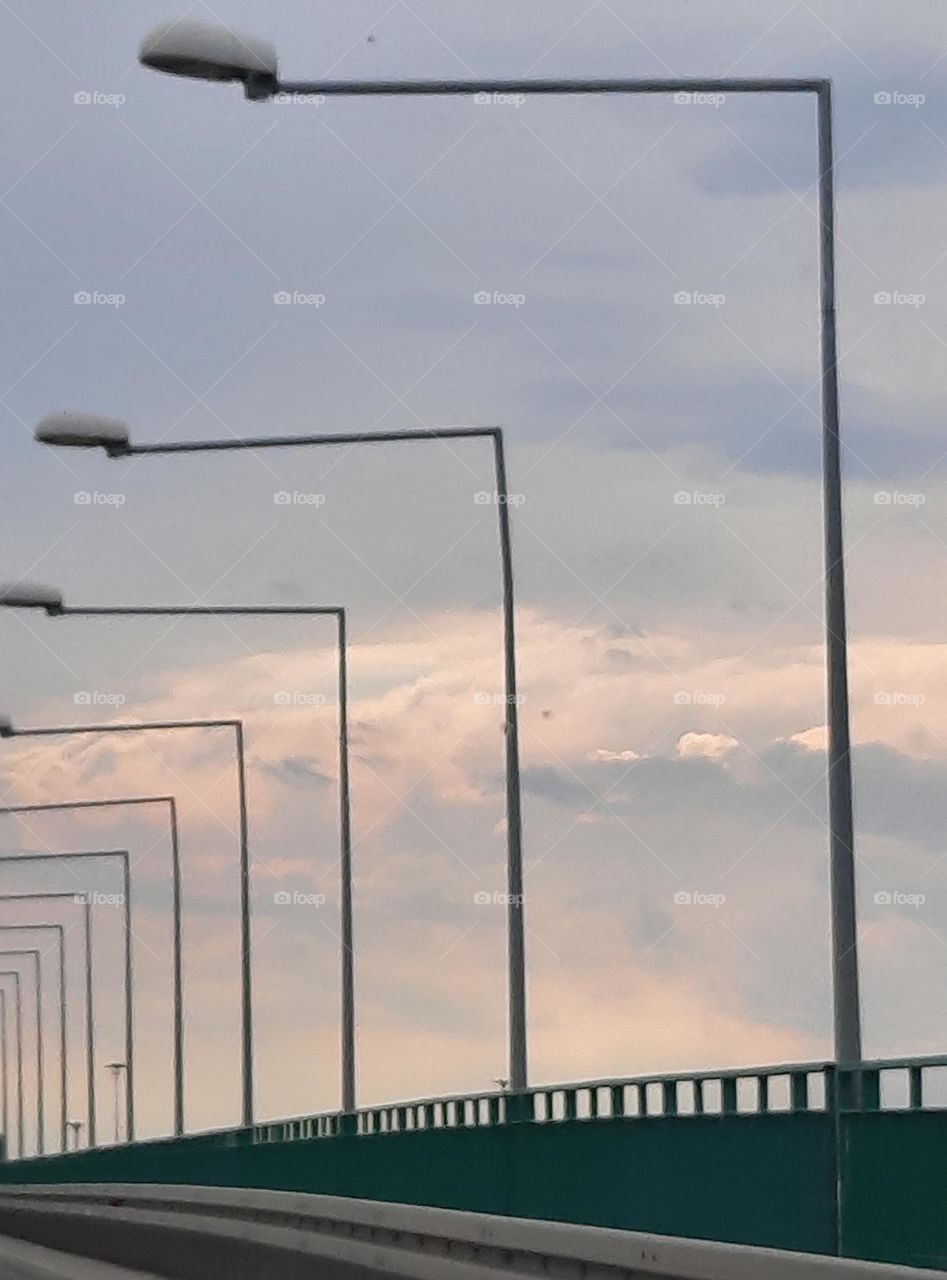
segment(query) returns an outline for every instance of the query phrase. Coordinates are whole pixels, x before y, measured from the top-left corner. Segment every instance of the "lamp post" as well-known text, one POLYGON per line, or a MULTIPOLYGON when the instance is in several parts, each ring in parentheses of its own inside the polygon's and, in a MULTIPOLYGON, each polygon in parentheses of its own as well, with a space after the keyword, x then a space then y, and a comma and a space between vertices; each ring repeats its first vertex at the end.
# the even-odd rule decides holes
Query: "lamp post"
MULTIPOLYGON (((28 853, 0 856, 0 865, 18 864, 22 865, 69 859, 84 862, 93 859, 118 858, 122 869, 125 946, 125 967, 124 990, 126 1060, 128 1064, 126 1079, 126 1110, 129 1141, 134 1138, 134 1103, 133 1080, 134 1048, 132 991, 133 983, 133 971, 131 913, 131 896, 129 854, 127 850, 84 851, 53 854, 47 853, 28 853)), ((87 980, 91 985, 91 952, 89 948, 89 934, 87 933, 87 980)), ((89 895, 75 894, 80 901, 89 895)))
POLYGON ((119 1085, 121 1073, 127 1071, 127 1063, 122 1061, 114 1061, 106 1064, 112 1073, 114 1089, 114 1141, 117 1146, 120 1140, 120 1107, 119 1103, 120 1091, 119 1085))
POLYGON ((30 957, 34 968, 36 1006, 35 1011, 37 1031, 36 1042, 36 1073, 37 1077, 36 1090, 37 1154, 44 1154, 45 1140, 44 1091, 45 1085, 44 1074, 44 1037, 42 1011, 42 973, 40 959, 40 951, 36 948, 30 949, 0 949, 0 956, 9 959, 30 957))
MULTIPOLYGON (((0 588, 0 607, 41 607, 50 617, 288 617, 330 617, 335 619, 337 630, 337 675, 339 695, 338 737, 340 822, 341 1035, 341 1088, 343 1113, 353 1113, 356 1103, 356 1082, 353 906, 351 824, 346 617, 342 606, 80 606, 66 605, 58 589, 33 585, 27 590, 21 585, 0 588)), ((249 939, 249 893, 241 905, 246 914, 246 935, 249 939)), ((247 944, 244 954, 249 967, 250 948, 247 944)))
MULTIPOLYGON (((67 900, 83 907, 85 971, 86 1072, 87 1080, 87 1107, 90 1147, 95 1146, 96 1128, 96 1115, 94 1081, 94 1032, 91 904, 89 895, 77 894, 71 891, 12 893, 0 894, 0 902, 13 901, 67 900)), ((52 854, 47 856, 54 858, 65 856, 52 854)))
MULTIPOLYGON (((390 443, 461 439, 486 439, 492 444, 498 517, 503 619, 506 805, 509 1044, 510 1074, 514 1089, 525 1089, 527 1076, 524 903, 518 709, 515 646, 515 604, 508 487, 503 431, 498 427, 446 427, 397 432, 371 432, 269 437, 132 445, 125 424, 84 414, 69 414, 47 417, 37 429, 36 438, 44 443, 82 447, 101 446, 112 456, 215 452, 236 449, 256 451, 271 448, 390 443)), ((69 610, 56 590, 34 584, 20 583, 0 591, 0 602, 16 607, 42 607, 52 616, 65 612, 89 612, 69 610)), ((347 1037, 353 1047, 349 1082, 343 1077, 343 1112, 354 1110, 354 1021, 347 1033, 343 1022, 343 1050, 347 1037)), ((352 957, 350 926, 348 939, 343 925, 343 956, 352 957)), ((343 991, 354 984, 354 977, 343 970, 343 991)), ((347 907, 343 888, 343 912, 347 907)))
POLYGON ((23 931, 36 932, 56 932, 58 936, 59 978, 60 1097, 61 1102, 60 1113, 61 1151, 65 1152, 67 1148, 66 1122, 68 1077, 67 1058, 67 1022, 65 940, 65 930, 61 924, 39 923, 27 923, 23 924, 0 924, 0 931, 5 932, 23 931))
MULTIPOLYGON (((99 800, 89 800, 0 806, 0 814, 20 814, 162 804, 168 805, 171 845, 172 885, 173 1019, 173 1092, 174 1134, 179 1137, 184 1131, 183 1082, 184 1078, 182 947, 182 916, 179 830, 175 797, 169 795, 99 800)), ((65 1141, 65 1102, 62 1117, 64 1145, 65 1141)))
MULTIPOLYGON (((241 83, 248 99, 266 100, 275 94, 337 96, 465 96, 485 92, 537 95, 661 95, 671 93, 815 95, 818 174, 820 302, 820 375, 822 404, 825 610, 827 661, 829 833, 835 1057, 841 1063, 857 1063, 862 1055, 855 894, 853 814, 842 501, 835 265, 834 155, 831 81, 825 78, 553 79, 294 82, 279 79, 277 53, 271 43, 198 22, 180 21, 160 25, 143 41, 138 58, 148 68, 185 77, 241 83)), ((188 449, 188 445, 131 446, 124 426, 87 416, 66 422, 58 440, 53 421, 45 423, 47 442, 104 447, 111 456, 188 449)), ((525 1081, 525 1061, 511 1064, 511 1089, 521 1089, 525 1081)), ((240 447, 239 442, 214 442, 219 447, 240 447)))
POLYGON ((75 1151, 79 1150, 82 1122, 77 1120, 67 1120, 67 1125, 69 1130, 73 1136, 73 1145, 72 1149, 75 1151))
MULTIPOLYGON (((15 970, 0 971, 0 978, 13 978, 15 986, 15 1032, 17 1051, 17 1157, 22 1159, 24 1152, 24 1111, 23 1088, 22 1037, 22 1016, 20 982, 20 974, 15 970)), ((6 1007, 4 998, 3 1013, 6 1007)))
POLYGON ((6 992, 0 987, 0 1071, 2 1071, 2 1107, 3 1149, 3 1155, 5 1159, 9 1157, 9 1141, 8 1070, 6 1015, 6 992))
MULTIPOLYGON (((241 984, 243 1125, 253 1124, 253 1076, 249 912, 249 846, 246 789, 246 770, 243 721, 236 719, 207 719, 21 728, 13 725, 7 717, 0 720, 0 739, 7 738, 62 736, 77 734, 124 733, 130 732, 230 728, 234 729, 236 748, 239 822, 241 922, 241 984)), ((175 974, 175 1004, 179 1009, 182 1003, 180 971, 175 974)), ((180 955, 180 941, 178 937, 175 948, 176 955, 180 955)), ((0 605, 13 603, 0 597, 0 605)))

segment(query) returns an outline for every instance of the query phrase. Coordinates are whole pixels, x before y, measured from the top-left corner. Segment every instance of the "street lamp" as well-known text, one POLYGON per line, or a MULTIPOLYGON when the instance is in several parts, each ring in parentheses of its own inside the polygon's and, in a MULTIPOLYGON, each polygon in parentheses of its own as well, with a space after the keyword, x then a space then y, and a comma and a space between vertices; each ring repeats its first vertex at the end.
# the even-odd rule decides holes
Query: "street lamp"
POLYGON ((45 1144, 44 1088, 45 1090, 44 1069, 44 1036, 42 1010, 42 976, 39 949, 0 949, 0 956, 10 959, 30 957, 34 967, 36 1007, 35 1011, 37 1031, 36 1042, 36 1061, 37 1087, 36 1108, 37 1132, 37 1155, 44 1155, 45 1144))
MULTIPOLYGON (((168 804, 171 842, 172 877, 173 959, 173 1086, 174 1134, 179 1137, 184 1131, 183 1090, 184 1071, 183 1014, 181 877, 177 809, 175 798, 170 796, 157 796, 0 806, 0 814, 18 814, 160 804, 168 804)), ((65 1104, 63 1114, 63 1140, 65 1143, 65 1104)))
MULTIPOLYGON (((524 901, 518 705, 515 644, 515 608, 510 511, 504 438, 501 427, 442 427, 393 432, 375 431, 356 433, 212 440, 201 442, 170 442, 140 445, 131 443, 127 426, 112 419, 96 419, 86 414, 60 413, 45 418, 36 429, 36 440, 47 444, 105 448, 110 457, 217 451, 236 449, 256 451, 271 448, 390 443, 462 439, 487 439, 492 447, 498 520, 503 622, 506 804, 509 1045, 510 1075, 514 1090, 526 1088, 527 1070, 524 901)), ((0 603, 15 607, 42 607, 53 617, 64 611, 62 596, 56 589, 29 583, 17 583, 0 590, 0 603)))
POLYGON ((80 1144, 80 1139, 82 1126, 82 1122, 77 1120, 67 1120, 67 1125, 73 1136, 73 1150, 78 1151, 80 1144))
MULTIPOLYGON (((246 770, 243 721, 236 719, 207 719, 21 728, 13 725, 9 718, 0 716, 0 739, 146 731, 163 731, 200 728, 234 728, 236 743, 240 856, 241 946, 242 1088, 243 1094, 243 1125, 248 1126, 253 1123, 252 1093, 253 1089, 252 1032, 249 912, 249 849, 246 786, 246 770)), ((175 974, 175 1004, 179 1009, 182 1003, 180 971, 175 974)), ((0 604, 10 604, 10 599, 0 599, 0 604)), ((0 591, 0 596, 10 596, 9 592, 0 591)), ((22 608, 23 595, 17 599, 22 608)), ((175 952, 180 955, 179 940, 175 952)))
MULTIPOLYGON (((0 931, 5 932, 21 931, 40 932, 56 931, 58 935, 59 968, 60 1044, 59 1055, 60 1059, 61 1137, 61 1151, 65 1152, 67 1148, 66 1139, 67 1082, 68 1078, 67 1061, 66 981, 65 942, 65 930, 61 924, 39 923, 28 923, 24 924, 0 924, 0 931)), ((5 951, 0 954, 11 954, 5 951)))
POLYGON ((139 55, 144 64, 155 69, 187 77, 216 81, 238 81, 243 83, 248 97, 269 97, 276 89, 277 57, 274 47, 267 42, 196 21, 178 20, 161 26, 152 32, 142 44, 139 55))
MULTIPOLYGON (((248 99, 264 99, 277 94, 327 96, 463 96, 485 92, 549 95, 648 95, 673 93, 814 94, 817 102, 817 131, 820 303, 820 376, 822 401, 825 610, 827 665, 829 833, 835 1057, 841 1063, 858 1063, 862 1056, 854 866, 854 836, 844 561, 835 268, 834 151, 832 121, 832 83, 827 78, 556 79, 291 82, 279 80, 277 58, 271 45, 206 24, 178 22, 158 27, 143 42, 138 57, 144 66, 175 75, 241 82, 248 99)), ((93 419, 86 439, 68 441, 45 435, 48 442, 103 446, 112 456, 152 451, 148 446, 131 446, 125 438, 93 439, 99 419, 93 419)), ((511 1063, 511 1089, 520 1090, 525 1082, 525 1054, 522 1063, 511 1063)), ((167 452, 186 445, 154 446, 154 451, 167 452)))
POLYGON ((112 1073, 114 1089, 114 1141, 117 1146, 120 1139, 120 1112, 119 1099, 120 1093, 119 1086, 120 1076, 123 1071, 127 1073, 127 1063, 122 1061, 114 1061, 106 1064, 112 1073))
MULTIPOLYGON (((67 900, 83 907, 85 970, 86 1065, 87 1087, 87 1107, 90 1147, 95 1146, 96 1128, 96 1117, 94 1079, 94 1032, 92 950, 91 902, 90 895, 76 894, 73 890, 50 892, 12 893, 0 894, 0 902, 13 901, 67 900)), ((47 855, 54 858, 70 855, 53 855, 47 855)))
MULTIPOLYGON (((88 851, 53 853, 26 853, 0 856, 0 865, 39 863, 53 861, 74 860, 84 862, 91 859, 116 858, 120 860, 122 871, 125 948, 125 972, 124 991, 126 1059, 128 1063, 126 1098, 127 1128, 130 1142, 134 1136, 134 1112, 133 1079, 134 1049, 132 988, 133 961, 132 957, 131 896, 129 854, 126 850, 112 851, 88 851)), ((91 953, 89 949, 89 936, 88 931, 86 936, 87 954, 87 995, 91 1002, 91 953)), ((79 903, 91 896, 83 894, 73 894, 79 903)))
MULTIPOLYGON (((61 591, 51 587, 21 583, 0 587, 0 606, 42 608, 50 617, 245 617, 333 617, 337 625, 337 675, 339 695, 338 744, 340 809, 340 886, 342 1058, 341 1068, 342 1112, 351 1114, 356 1106, 354 954, 350 774, 350 756, 348 738, 348 695, 346 617, 342 606, 122 606, 97 607, 65 605, 61 591)), ((4 736, 5 726, 0 722, 0 736, 4 736)))
MULTIPOLYGON (((23 1087, 22 1036, 22 1015, 20 981, 20 973, 15 970, 0 971, 0 978, 13 978, 15 985, 15 1031, 17 1051, 17 1157, 22 1159, 24 1152, 24 1110, 23 1087)), ((6 1021, 5 1017, 6 1003, 4 995, 3 1010, 5 1032, 6 1021)), ((3 1053, 5 1058, 6 1041, 4 1033, 3 1053)))

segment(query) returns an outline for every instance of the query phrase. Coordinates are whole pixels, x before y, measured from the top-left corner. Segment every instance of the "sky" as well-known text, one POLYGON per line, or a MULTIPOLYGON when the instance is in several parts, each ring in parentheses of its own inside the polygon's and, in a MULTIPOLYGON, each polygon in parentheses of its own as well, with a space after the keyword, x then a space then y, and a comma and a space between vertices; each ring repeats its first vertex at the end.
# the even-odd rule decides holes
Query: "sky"
MULTIPOLYGON (((286 78, 831 76, 835 97, 839 322, 863 1021, 866 1053, 879 1057, 941 1051, 947 951, 947 607, 939 582, 947 536, 944 426, 947 242, 940 213, 947 137, 947 18, 939 4, 796 0, 546 3, 253 3, 27 6, 2 4, 9 123, 0 142, 0 260, 8 303, 0 316, 0 578, 54 583, 72 605, 337 605, 348 613, 359 1093, 363 1103, 491 1088, 506 1070, 503 682, 497 514, 489 443, 477 440, 110 460, 37 447, 31 428, 47 412, 70 407, 124 419, 142 442, 501 423, 506 437, 516 582, 525 857, 530 1079, 540 1082, 827 1058, 831 1045, 821 528, 815 110, 811 96, 365 100, 245 102, 237 88, 171 80, 137 67, 136 47, 153 25, 184 15, 272 39, 286 78)), ((338 683, 333 619, 66 619, 2 612, 3 711, 20 727, 237 716, 246 722, 252 865, 256 1107, 262 1118, 334 1109, 339 1099, 338 683)), ((239 1119, 237 793, 231 731, 28 738, 0 743, 3 804, 175 795, 181 815, 188 1127, 234 1124, 239 1119)), ((172 1121, 168 806, 3 816, 2 852, 129 849, 133 864, 138 1133, 166 1134, 172 1121)), ((121 912, 97 904, 98 1099, 108 1137, 109 1061, 122 1054, 121 912)), ((67 888, 115 894, 114 860, 1 870, 4 892, 67 888)), ((70 1114, 84 1119, 78 910, 43 908, 70 928, 70 1114)), ((1 904, 3 923, 35 924, 38 905, 1 904)), ((49 1051, 46 1088, 52 1113, 58 1063, 49 1051)))

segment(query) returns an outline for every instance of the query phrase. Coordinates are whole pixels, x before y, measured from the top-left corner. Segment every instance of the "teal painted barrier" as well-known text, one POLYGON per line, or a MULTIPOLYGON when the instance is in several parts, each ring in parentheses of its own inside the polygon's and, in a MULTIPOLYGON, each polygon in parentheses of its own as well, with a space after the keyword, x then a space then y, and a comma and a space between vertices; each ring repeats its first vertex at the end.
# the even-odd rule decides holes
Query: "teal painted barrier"
POLYGON ((931 1086, 937 1074, 947 1077, 947 1057, 867 1064, 857 1070, 838 1071, 830 1064, 804 1064, 728 1072, 591 1082, 532 1090, 522 1095, 489 1094, 424 1100, 356 1112, 308 1117, 237 1129, 20 1161, 0 1165, 0 1183, 149 1182, 295 1190, 638 1230, 685 1237, 947 1267, 947 1112, 931 1104, 931 1086))

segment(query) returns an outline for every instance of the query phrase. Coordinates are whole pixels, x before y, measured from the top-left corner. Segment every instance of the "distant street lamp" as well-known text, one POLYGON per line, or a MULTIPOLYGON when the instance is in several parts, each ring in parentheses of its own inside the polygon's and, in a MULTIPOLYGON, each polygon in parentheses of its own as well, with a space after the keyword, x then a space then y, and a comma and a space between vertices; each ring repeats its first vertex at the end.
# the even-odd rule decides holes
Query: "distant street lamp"
MULTIPOLYGON (((0 978, 13 978, 15 986, 15 1033, 17 1052, 17 1157, 22 1158, 24 1154, 24 1105, 23 1082, 22 1025, 22 1015, 20 981, 20 973, 15 970, 2 970, 0 974, 0 978)), ((4 994, 3 1011, 4 1032, 6 1025, 6 1003, 4 994)), ((3 1052, 5 1058, 6 1039, 4 1034, 3 1052)))
POLYGON ((114 1139, 116 1146, 120 1140, 120 1112, 119 1099, 120 1095, 119 1084, 121 1073, 127 1071, 127 1063, 120 1061, 114 1061, 106 1064, 112 1073, 114 1088, 114 1139))
MULTIPOLYGON (((64 1153, 67 1148, 66 1117, 68 1081, 66 977, 65 944, 65 929, 61 924, 39 923, 26 923, 22 924, 0 924, 0 932, 47 932, 52 931, 57 933, 59 961, 59 995, 60 1017, 59 1021, 60 1039, 59 1057, 60 1062, 61 1134, 61 1149, 64 1153)), ((0 954, 11 954, 5 951, 0 954)))
MULTIPOLYGON (((173 1054, 173 1092, 174 1134, 179 1137, 184 1131, 183 1083, 184 1076, 181 876, 179 834, 176 801, 172 795, 98 800, 86 800, 0 806, 0 814, 21 814, 163 804, 168 806, 171 844, 172 886, 173 1054)), ((64 1144, 65 1140, 65 1101, 62 1119, 64 1144)), ((5 735, 0 727, 0 737, 5 735)))
MULTIPOLYGON (((837 1063, 858 1063, 862 1056, 854 866, 854 837, 844 562, 835 267, 834 158, 831 81, 823 78, 495 79, 396 81, 281 81, 276 50, 269 42, 199 22, 181 20, 160 25, 144 39, 138 57, 145 67, 179 76, 241 83, 248 99, 266 99, 278 94, 309 96, 472 96, 481 92, 535 95, 640 95, 720 93, 727 94, 815 94, 817 106, 820 300, 820 375, 822 398, 825 609, 827 660, 829 831, 835 1055, 837 1063)), ((130 446, 119 425, 88 416, 83 424, 68 418, 56 438, 54 423, 43 424, 37 437, 53 443, 103 447, 112 456, 153 451, 170 452, 188 445, 130 446)), ((511 1053, 511 1090, 525 1087, 525 1033, 520 1061, 511 1053)))
MULTIPOLYGON (((127 1130, 130 1142, 134 1137, 134 1098, 133 1075, 134 1052, 133 1013, 132 989, 133 985, 133 974, 130 871, 128 850, 88 851, 53 853, 26 853, 0 856, 0 865, 22 865, 72 860, 84 863, 93 859, 119 859, 122 870, 125 948, 125 978, 124 991, 126 1059, 128 1066, 126 1077, 126 1102, 127 1130)), ((88 980, 91 984, 91 955, 87 950, 88 980)), ((75 893, 77 900, 81 901, 84 895, 75 893)))
POLYGON ((45 1089, 44 1068, 44 1035, 42 1009, 42 973, 39 948, 30 949, 0 949, 0 956, 7 959, 28 957, 32 960, 34 969, 36 1006, 35 1011, 37 1032, 36 1039, 36 1110, 37 1132, 37 1154, 44 1154, 45 1140, 44 1093, 45 1089))
MULTIPOLYGON (((339 699, 338 740, 340 814, 340 866, 342 1063, 341 1072, 342 1111, 350 1114, 355 1108, 355 1002, 350 780, 350 757, 348 737, 348 699, 346 613, 342 606, 74 606, 65 604, 61 592, 57 588, 22 583, 0 588, 0 606, 41 608, 51 617, 279 617, 291 618, 328 617, 335 619, 337 630, 337 663, 339 699)), ((246 913, 246 935, 249 939, 249 891, 242 906, 246 913)), ((252 1098, 245 1110, 244 1124, 252 1123, 252 1098)), ((249 943, 244 950, 247 968, 250 962, 249 943)), ((5 730, 0 723, 0 737, 5 730)))
MULTIPOLYGON (((208 719, 141 722, 22 728, 13 725, 8 717, 0 717, 0 739, 151 731, 232 728, 235 733, 237 769, 241 914, 241 948, 243 957, 241 965, 243 1124, 252 1124, 252 1017, 249 961, 251 944, 249 929, 249 852, 246 783, 246 769, 243 722, 238 719, 208 719)), ((182 976, 178 965, 175 975, 175 1009, 182 1008, 182 976)), ((178 926, 175 954, 180 957, 180 911, 175 916, 178 926)), ((178 881, 177 900, 180 901, 180 885, 178 881)), ((0 599, 0 608, 6 602, 0 599)))
POLYGON ((3 1159, 8 1158, 10 1141, 9 1129, 8 1068, 6 1013, 6 992, 0 987, 0 1072, 2 1072, 2 1111, 3 1147, 3 1159))
MULTIPOLYGON (((68 901, 82 906, 84 927, 86 1056, 87 1098, 87 1109, 89 1129, 89 1145, 94 1148, 96 1135, 96 1115, 94 1077, 94 1031, 91 902, 89 895, 78 895, 73 891, 59 891, 55 892, 0 893, 0 902, 17 901, 68 901)), ((54 859, 65 855, 47 855, 54 859)))

